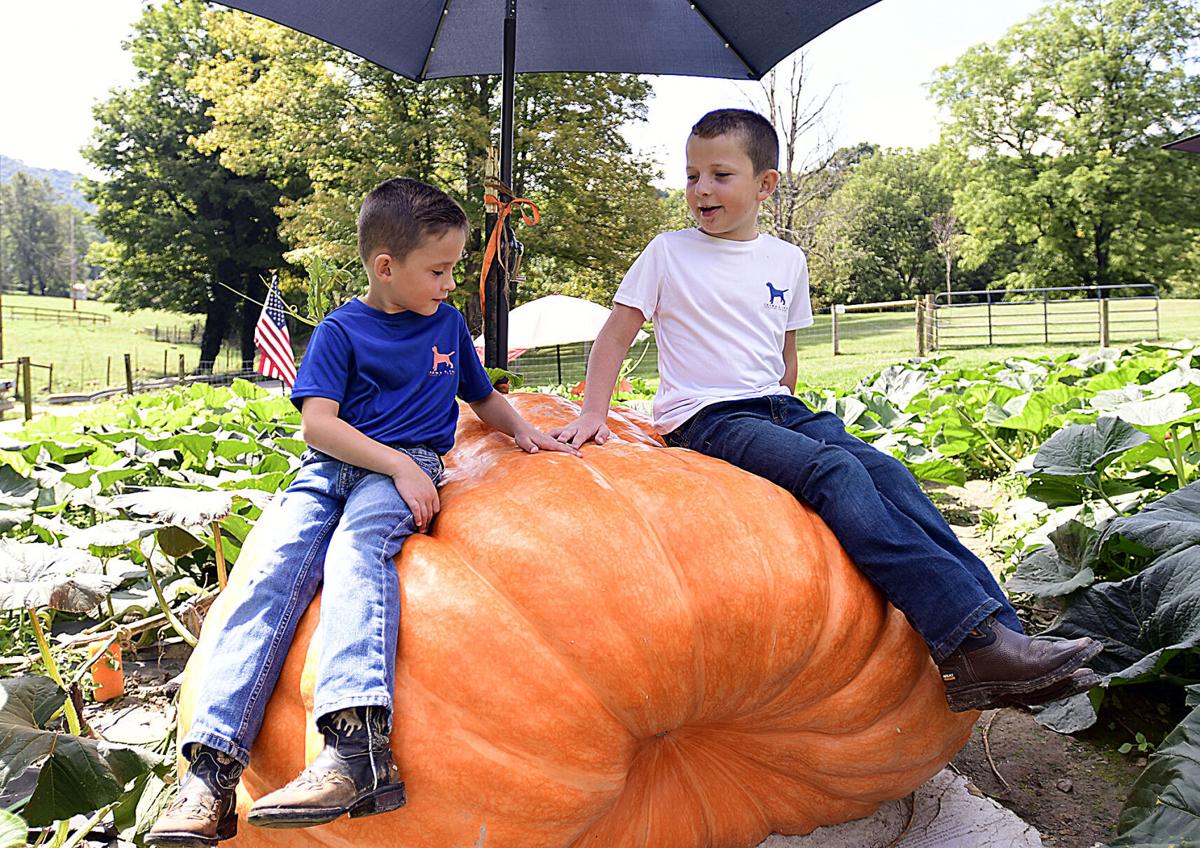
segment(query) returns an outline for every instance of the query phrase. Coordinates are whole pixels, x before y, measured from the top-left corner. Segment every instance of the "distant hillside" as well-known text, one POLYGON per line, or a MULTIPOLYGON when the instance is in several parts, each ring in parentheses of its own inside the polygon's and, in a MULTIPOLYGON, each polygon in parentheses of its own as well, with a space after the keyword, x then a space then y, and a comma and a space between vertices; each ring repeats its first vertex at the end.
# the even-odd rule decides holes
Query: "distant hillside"
POLYGON ((80 179, 80 175, 64 170, 39 168, 27 165, 23 162, 0 154, 0 183, 7 182, 18 172, 24 172, 37 179, 47 180, 54 189, 68 202, 80 209, 90 212, 94 211, 94 206, 88 203, 76 186, 76 182, 80 179))

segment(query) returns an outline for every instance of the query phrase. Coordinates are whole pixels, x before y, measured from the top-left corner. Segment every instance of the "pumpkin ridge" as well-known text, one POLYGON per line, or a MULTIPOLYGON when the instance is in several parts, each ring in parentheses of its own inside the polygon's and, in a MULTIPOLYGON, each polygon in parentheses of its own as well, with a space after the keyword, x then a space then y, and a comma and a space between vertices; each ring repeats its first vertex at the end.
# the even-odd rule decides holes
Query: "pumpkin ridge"
MULTIPOLYGON (((627 777, 628 769, 624 763, 620 770, 607 774, 556 763, 550 768, 540 766, 547 764, 545 756, 523 749, 503 747, 484 737, 476 730, 460 723, 456 728, 461 734, 463 741, 482 756, 502 767, 511 768, 511 763, 504 762, 504 758, 525 763, 539 763, 538 770, 547 780, 573 787, 581 791, 593 793, 604 792, 619 793, 627 777), (569 779, 562 779, 555 775, 576 776, 569 779), (488 752, 495 752, 500 756, 491 756, 488 752), (585 779, 590 775, 592 780, 585 779)), ((411 688, 414 694, 420 694, 426 701, 438 704, 448 714, 471 714, 467 708, 447 699, 411 675, 406 675, 404 685, 411 688)))
MULTIPOLYGON (((699 734, 695 734, 687 741, 692 751, 691 757, 698 761, 706 761, 710 771, 722 777, 724 783, 739 793, 753 810, 761 823, 759 841, 772 831, 770 820, 757 798, 743 788, 743 783, 729 768, 730 762, 747 761, 739 752, 724 749, 725 758, 716 755, 714 748, 725 747, 705 737, 704 744, 699 744, 699 734)), ((715 822, 711 821, 709 814, 713 806, 708 798, 709 790, 708 783, 697 780, 696 783, 702 807, 706 813, 705 821, 710 841, 719 832, 715 822)), ((693 763, 681 755, 680 759, 681 767, 693 774, 693 763)), ((746 763, 756 769, 756 763, 746 763)), ((683 743, 676 742, 681 748, 683 743)))
MULTIPOLYGON (((629 506, 628 512, 647 538, 651 539, 662 561, 668 564, 676 585, 681 605, 691 621, 693 638, 692 648, 693 666, 696 686, 694 700, 689 710, 692 715, 702 711, 704 704, 705 686, 704 647, 705 643, 702 620, 699 614, 694 592, 678 559, 665 543, 657 527, 650 522, 641 509, 633 509, 637 504, 635 499, 623 493, 604 472, 593 463, 588 466, 593 476, 602 481, 612 497, 629 506)), ((650 451, 663 449, 640 445, 640 450, 650 451)))
MULTIPOLYGON (((791 696, 794 688, 802 683, 806 673, 810 673, 814 659, 830 662, 827 652, 829 646, 838 635, 834 628, 824 626, 817 629, 817 637, 807 648, 802 659, 798 658, 794 665, 795 673, 783 680, 780 688, 770 697, 755 706, 748 716, 763 720, 771 714, 772 709, 791 696)), ((821 621, 828 622, 835 619, 830 616, 836 602, 853 594, 851 585, 852 579, 837 569, 825 566, 826 579, 821 582, 824 605, 821 621)), ((831 695, 842 691, 854 681, 870 660, 871 652, 863 652, 862 660, 856 668, 839 665, 838 669, 850 672, 844 681, 830 689, 817 689, 810 693, 806 701, 789 705, 789 714, 794 715, 822 702, 831 695)), ((829 533, 830 540, 824 545, 819 558, 822 562, 836 561, 836 556, 846 556, 839 542, 829 533), (831 555, 830 548, 837 552, 831 555)), ((884 601, 884 614, 877 618, 877 629, 871 640, 872 648, 878 644, 879 634, 887 629, 887 605, 884 601)), ((805 507, 805 515, 811 525, 816 525, 814 514, 805 507)), ((878 590, 871 586, 870 591, 878 598, 878 590)))
POLYGON ((600 686, 586 674, 581 666, 573 660, 560 646, 561 640, 552 639, 511 595, 500 588, 498 576, 484 565, 472 562, 452 539, 444 538, 435 540, 438 544, 446 546, 468 571, 476 576, 479 581, 496 595, 557 660, 563 668, 581 681, 582 685, 595 700, 598 706, 611 716, 614 721, 628 732, 632 740, 639 738, 627 721, 617 714, 598 690, 600 686), (489 579, 483 572, 485 568, 493 579, 489 579))

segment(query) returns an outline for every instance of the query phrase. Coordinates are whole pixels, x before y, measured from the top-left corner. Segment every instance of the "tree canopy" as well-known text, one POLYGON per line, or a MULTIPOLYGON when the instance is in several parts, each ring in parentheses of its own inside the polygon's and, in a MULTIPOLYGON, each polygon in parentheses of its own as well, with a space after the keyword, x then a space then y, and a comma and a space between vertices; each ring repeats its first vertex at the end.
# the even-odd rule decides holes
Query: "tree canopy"
MULTIPOLYGON (((282 184, 302 183, 311 189, 280 205, 285 240, 349 264, 356 262, 354 223, 360 198, 382 179, 403 174, 440 186, 463 205, 475 227, 456 300, 461 305, 473 304, 481 258, 485 167, 499 120, 498 77, 480 76, 415 83, 315 39, 254 17, 222 12, 212 18, 212 35, 218 44, 192 87, 212 104, 213 125, 197 138, 198 147, 238 173, 266 173, 282 184)), ((663 221, 662 206, 652 185, 653 168, 635 157, 618 130, 628 120, 644 117, 649 84, 633 75, 541 74, 518 76, 515 97, 514 192, 537 203, 543 215, 540 226, 516 229, 526 248, 524 291, 532 295, 555 291, 610 296, 627 265, 663 221)))
POLYGON ((260 309, 238 296, 242 293, 260 301, 265 290, 261 277, 284 264, 275 208, 283 201, 282 189, 258 173, 234 172, 220 163, 217 153, 199 151, 192 141, 210 128, 212 103, 192 90, 191 83, 204 61, 218 49, 207 28, 208 6, 195 0, 184 0, 146 8, 128 45, 137 74, 135 82, 95 107, 96 130, 85 154, 106 179, 87 182, 84 190, 96 205, 95 222, 111 241, 101 253, 107 266, 108 297, 128 309, 150 307, 206 314, 200 361, 214 361, 224 339, 232 334, 239 313, 242 360, 253 359, 253 326, 260 309))
POLYGON ((1060 0, 1043 8, 993 44, 978 45, 938 72, 931 92, 948 114, 942 139, 958 153, 954 210, 965 226, 964 263, 977 266, 1006 251, 1014 254, 1007 273, 996 283, 1010 287, 1052 285, 1120 285, 1141 282, 1162 283, 1179 274, 1200 228, 1200 169, 1194 160, 1159 148, 1182 128, 1200 121, 1200 77, 1194 73, 1200 29, 1200 9, 1185 0, 1060 0))

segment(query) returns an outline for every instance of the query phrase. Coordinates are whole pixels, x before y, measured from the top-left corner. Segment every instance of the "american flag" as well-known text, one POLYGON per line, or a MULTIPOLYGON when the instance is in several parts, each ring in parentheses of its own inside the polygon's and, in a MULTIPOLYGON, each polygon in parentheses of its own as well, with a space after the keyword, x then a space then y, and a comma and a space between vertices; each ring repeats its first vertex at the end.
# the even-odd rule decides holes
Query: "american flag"
POLYGON ((258 371, 264 375, 281 379, 289 389, 293 386, 296 378, 295 358, 291 346, 289 333, 286 325, 284 303, 280 295, 277 281, 272 278, 261 314, 255 328, 254 340, 261 353, 258 371))

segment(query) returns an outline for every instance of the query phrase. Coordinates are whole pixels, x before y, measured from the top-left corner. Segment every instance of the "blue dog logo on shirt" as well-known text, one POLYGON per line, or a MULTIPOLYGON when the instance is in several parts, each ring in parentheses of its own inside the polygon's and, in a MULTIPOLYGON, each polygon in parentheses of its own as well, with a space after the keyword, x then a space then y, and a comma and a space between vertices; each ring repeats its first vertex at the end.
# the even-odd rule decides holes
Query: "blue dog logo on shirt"
POLYGON ((769 303, 773 304, 777 299, 786 306, 786 300, 785 296, 789 289, 779 290, 769 282, 765 283, 769 290, 770 298, 769 303))

